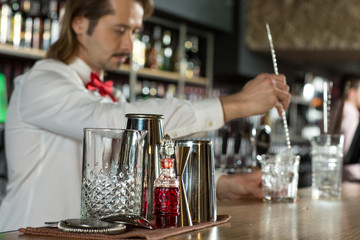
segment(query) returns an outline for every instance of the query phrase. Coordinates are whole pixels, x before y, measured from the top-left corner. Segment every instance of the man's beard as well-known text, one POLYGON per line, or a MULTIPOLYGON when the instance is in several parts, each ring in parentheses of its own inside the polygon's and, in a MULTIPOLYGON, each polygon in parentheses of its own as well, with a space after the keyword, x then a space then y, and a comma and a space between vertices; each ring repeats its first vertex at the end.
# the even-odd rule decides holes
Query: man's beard
POLYGON ((103 67, 105 69, 103 70, 110 71, 114 71, 118 70, 123 63, 119 61, 116 61, 116 66, 113 66, 111 63, 112 58, 121 57, 127 57, 129 59, 131 55, 130 53, 122 52, 123 53, 118 53, 111 55, 111 56, 108 63, 105 63, 103 67))

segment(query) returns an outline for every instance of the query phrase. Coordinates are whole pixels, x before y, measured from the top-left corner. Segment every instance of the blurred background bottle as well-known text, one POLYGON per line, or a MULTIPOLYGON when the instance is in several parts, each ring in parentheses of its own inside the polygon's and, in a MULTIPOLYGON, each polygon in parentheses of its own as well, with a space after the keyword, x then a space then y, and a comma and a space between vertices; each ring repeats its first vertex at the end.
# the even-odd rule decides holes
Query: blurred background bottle
POLYGON ((31 3, 30 14, 33 19, 32 41, 32 48, 39 49, 41 49, 42 37, 41 31, 43 27, 43 21, 41 13, 41 4, 40 0, 31 0, 31 3))
POLYGON ((132 66, 134 70, 139 70, 137 69, 142 68, 145 66, 146 48, 146 44, 140 39, 140 35, 138 32, 135 36, 133 44, 132 61, 132 66))
POLYGON ((0 0, 0 43, 13 45, 16 48, 22 47, 48 50, 50 44, 54 42, 58 39, 59 31, 59 6, 65 7, 64 6, 65 1, 60 0, 61 4, 60 5, 59 0, 0 0))
MULTIPOLYGON (((42 0, 41 10, 43 18, 43 23, 42 44, 42 49, 44 50, 48 50, 52 42, 51 39, 51 32, 52 26, 57 25, 58 23, 57 18, 58 20, 58 1, 56 0, 42 0)), ((59 31, 58 26, 55 26, 55 30, 59 31)))
POLYGON ((13 15, 12 24, 12 43, 15 48, 20 48, 22 33, 23 17, 21 1, 16 0, 12 0, 11 2, 11 6, 13 15))
POLYGON ((171 32, 170 30, 166 30, 165 32, 164 30, 162 45, 163 43, 163 64, 160 69, 163 70, 168 71, 172 71, 173 69, 173 50, 171 45, 172 41, 171 32))
POLYGON ((198 77, 201 75, 201 62, 199 54, 199 40, 198 36, 194 35, 191 35, 185 43, 186 54, 187 62, 186 76, 187 78, 198 77))
POLYGON ((160 26, 155 26, 153 30, 153 37, 151 41, 151 45, 148 51, 146 65, 146 67, 156 70, 160 69, 163 64, 164 60, 163 55, 162 45, 161 36, 161 31, 162 31, 160 26))
POLYGON ((12 11, 9 2, 5 0, 2 0, 1 4, 1 8, 0 27, 0 43, 4 44, 7 43, 12 42, 11 26, 12 24, 12 11))

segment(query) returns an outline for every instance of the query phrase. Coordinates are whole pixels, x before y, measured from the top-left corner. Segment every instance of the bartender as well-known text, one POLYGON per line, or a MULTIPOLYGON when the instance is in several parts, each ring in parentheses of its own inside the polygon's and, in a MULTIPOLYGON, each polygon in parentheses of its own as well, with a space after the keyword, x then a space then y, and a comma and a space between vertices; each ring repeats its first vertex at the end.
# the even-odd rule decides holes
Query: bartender
MULTIPOLYGON (((67 2, 59 40, 51 46, 45 59, 37 62, 31 70, 15 79, 15 88, 10 100, 6 122, 6 153, 8 168, 8 180, 7 192, 0 207, 0 232, 28 226, 43 226, 45 221, 51 221, 69 218, 78 218, 80 214, 80 200, 83 128, 123 128, 126 122, 125 113, 147 113, 164 115, 164 132, 175 138, 186 136, 192 133, 219 129, 226 121, 263 113, 276 106, 288 107, 290 99, 289 88, 283 75, 263 74, 248 82, 240 92, 229 96, 193 101, 174 99, 153 99, 141 102, 126 103, 120 92, 99 85, 106 70, 115 70, 128 59, 133 48, 133 36, 142 29, 143 20, 149 17, 154 9, 152 0, 77 0, 67 2)), ((222 176, 217 185, 217 195, 219 199, 232 199, 251 194, 261 198, 260 180, 261 171, 250 175, 238 176, 222 176)))

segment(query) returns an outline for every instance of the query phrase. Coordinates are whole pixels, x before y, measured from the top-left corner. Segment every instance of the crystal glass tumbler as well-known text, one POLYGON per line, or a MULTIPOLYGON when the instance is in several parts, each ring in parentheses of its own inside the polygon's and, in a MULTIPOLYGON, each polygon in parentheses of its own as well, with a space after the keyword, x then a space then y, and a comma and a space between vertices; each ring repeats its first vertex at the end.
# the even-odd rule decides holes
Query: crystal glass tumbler
POLYGON ((300 157, 292 155, 261 155, 261 168, 263 173, 262 177, 263 199, 264 202, 295 202, 297 197, 298 183, 298 177, 299 165, 300 157))
POLYGON ((100 218, 115 214, 124 215, 134 215, 141 216, 142 210, 142 202, 144 191, 144 170, 142 148, 146 131, 115 129, 87 128, 84 129, 83 152, 82 180, 81 199, 81 218, 100 218))
POLYGON ((336 134, 322 134, 313 138, 311 142, 312 146, 312 198, 315 199, 340 198, 341 194, 342 175, 343 163, 343 157, 344 135, 336 134))

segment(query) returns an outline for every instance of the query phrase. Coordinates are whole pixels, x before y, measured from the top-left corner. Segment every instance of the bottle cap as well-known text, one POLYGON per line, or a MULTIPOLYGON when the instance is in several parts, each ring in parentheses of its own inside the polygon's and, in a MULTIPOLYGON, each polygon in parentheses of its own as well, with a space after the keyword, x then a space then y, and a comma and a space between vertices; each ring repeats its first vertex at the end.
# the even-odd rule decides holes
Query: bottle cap
POLYGON ((168 134, 166 134, 162 140, 160 144, 160 151, 161 158, 167 158, 171 157, 174 153, 174 143, 168 134))

